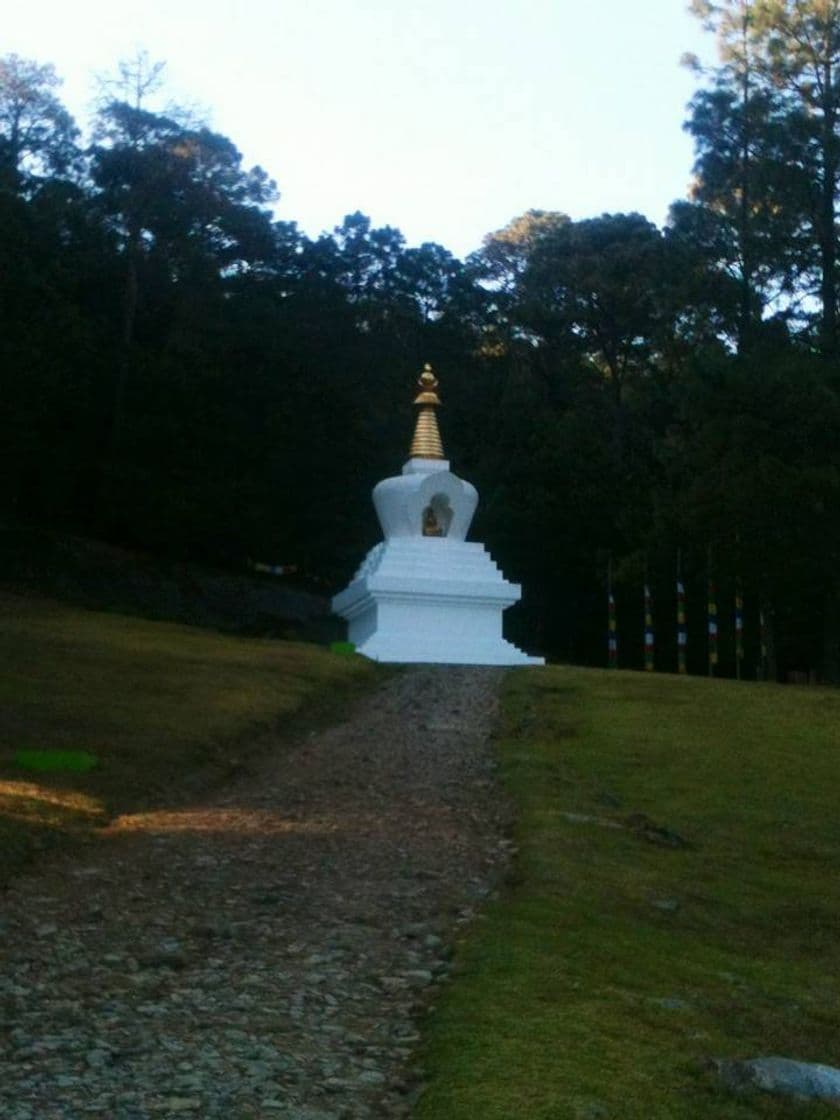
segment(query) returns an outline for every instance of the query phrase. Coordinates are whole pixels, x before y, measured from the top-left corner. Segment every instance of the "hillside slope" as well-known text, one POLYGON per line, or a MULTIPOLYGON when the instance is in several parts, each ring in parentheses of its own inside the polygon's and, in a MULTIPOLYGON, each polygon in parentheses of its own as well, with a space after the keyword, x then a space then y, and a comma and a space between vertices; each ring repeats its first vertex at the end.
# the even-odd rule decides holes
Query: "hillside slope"
POLYGON ((149 798, 174 798, 195 782, 215 781, 238 769, 259 744, 260 731, 286 728, 305 707, 309 720, 324 712, 339 716, 356 694, 378 679, 383 672, 361 658, 336 656, 312 644, 243 638, 180 625, 83 610, 43 598, 0 591, 0 654, 5 668, 0 678, 0 882, 15 870, 33 849, 62 839, 69 831, 83 834, 116 812, 147 803, 149 798), (33 770, 20 765, 20 752, 89 752, 98 763, 89 771, 59 769, 33 770))
POLYGON ((420 1120, 490 1120, 619 1117, 623 1120, 744 1120, 756 1117, 826 1117, 837 1113, 824 1104, 801 1105, 765 1094, 734 1094, 716 1076, 711 1060, 773 1055, 840 1066, 840 879, 840 823, 836 798, 840 745, 840 691, 555 667, 510 675, 500 750, 502 776, 518 807, 517 856, 508 887, 458 953, 459 976, 431 1019, 427 1055, 431 1083, 418 1112, 420 1120))

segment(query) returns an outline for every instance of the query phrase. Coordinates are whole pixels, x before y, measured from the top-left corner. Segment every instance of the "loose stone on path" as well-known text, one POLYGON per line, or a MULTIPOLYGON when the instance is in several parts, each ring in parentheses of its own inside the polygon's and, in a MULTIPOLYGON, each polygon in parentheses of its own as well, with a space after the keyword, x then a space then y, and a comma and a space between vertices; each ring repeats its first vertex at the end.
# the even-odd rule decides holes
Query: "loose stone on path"
POLYGON ((231 1120, 357 1120, 408 1115, 417 1090, 417 1018, 449 971, 450 942, 492 888, 510 847, 503 839, 508 810, 494 783, 490 742, 501 670, 423 666, 402 673, 357 707, 348 722, 291 746, 279 744, 255 773, 202 804, 164 807, 116 821, 94 845, 16 880, 0 906, 5 932, 0 951, 0 1114, 7 1120, 148 1120, 190 1116, 231 1120))

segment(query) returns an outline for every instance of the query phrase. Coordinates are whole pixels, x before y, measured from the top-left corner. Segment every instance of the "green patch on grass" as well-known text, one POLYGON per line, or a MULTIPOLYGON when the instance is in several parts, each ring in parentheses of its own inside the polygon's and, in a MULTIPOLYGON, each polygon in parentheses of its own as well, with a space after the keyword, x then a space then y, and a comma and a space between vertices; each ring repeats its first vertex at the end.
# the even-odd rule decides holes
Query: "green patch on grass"
POLYGON ((47 772, 52 771, 73 771, 82 773, 91 770, 98 765, 98 757, 89 752, 74 750, 17 750, 14 755, 14 760, 17 765, 27 770, 47 772))
POLYGON ((332 653, 345 656, 356 654, 356 648, 354 643, 346 641, 336 641, 331 643, 329 648, 332 653))
POLYGON ((287 731, 293 720, 331 718, 353 701, 358 691, 380 678, 381 671, 364 658, 338 658, 314 645, 232 637, 190 627, 77 609, 47 600, 0 592, 0 655, 5 669, 0 677, 0 884, 16 871, 33 848, 49 846, 69 834, 79 835, 117 813, 177 796, 186 783, 217 781, 245 761, 263 731, 287 731), (100 761, 95 767, 84 769, 83 756, 100 761), (37 767, 22 781, 21 764, 37 767))
POLYGON ((757 1117, 827 1118, 838 1114, 826 1105, 802 1104, 762 1094, 738 1096, 723 1088, 709 1068, 709 1058, 779 1055, 840 1066, 840 821, 836 801, 840 740, 840 691, 552 668, 512 674, 508 679, 500 757, 503 780, 518 804, 517 854, 508 883, 458 949, 456 982, 444 991, 428 1023, 425 1060, 430 1084, 417 1109, 417 1120, 560 1120, 600 1116, 633 1120, 745 1120, 757 1117))

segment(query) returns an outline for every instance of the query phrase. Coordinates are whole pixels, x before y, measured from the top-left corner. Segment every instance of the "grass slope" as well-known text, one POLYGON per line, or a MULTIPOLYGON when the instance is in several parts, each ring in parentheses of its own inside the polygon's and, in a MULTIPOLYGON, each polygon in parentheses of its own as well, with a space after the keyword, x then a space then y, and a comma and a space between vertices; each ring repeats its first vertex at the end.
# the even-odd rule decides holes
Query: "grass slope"
POLYGON ((17 870, 30 852, 70 833, 83 834, 112 814, 157 797, 172 797, 188 781, 222 776, 232 769, 258 730, 281 726, 304 707, 311 717, 324 707, 336 712, 357 688, 378 678, 376 668, 362 659, 332 655, 312 645, 234 638, 184 626, 75 609, 46 600, 0 592, 0 655, 4 668, 0 680, 0 883, 17 870), (23 770, 15 761, 16 752, 36 751, 91 751, 99 763, 90 771, 41 773, 23 770))
POLYGON ((552 667, 509 677, 500 755, 503 779, 519 808, 518 853, 510 881, 457 953, 457 980, 443 995, 428 1022, 426 1060, 430 1082, 417 1111, 418 1120, 548 1120, 607 1117, 625 1120, 837 1116, 835 1109, 757 1094, 737 1097, 717 1083, 707 1058, 781 1055, 840 1066, 840 878, 840 815, 836 806, 840 747, 840 692, 552 667))

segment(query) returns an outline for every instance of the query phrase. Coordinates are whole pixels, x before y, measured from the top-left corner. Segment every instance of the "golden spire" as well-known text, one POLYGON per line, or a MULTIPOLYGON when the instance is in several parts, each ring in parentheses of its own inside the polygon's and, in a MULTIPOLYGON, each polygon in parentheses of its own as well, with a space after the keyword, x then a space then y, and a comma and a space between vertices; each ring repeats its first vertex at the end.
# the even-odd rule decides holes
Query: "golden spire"
POLYGON ((410 458, 422 458, 443 460, 445 457, 436 419, 435 409, 441 403, 437 393, 439 383, 430 366, 426 363, 417 383, 420 391, 415 399, 414 403, 419 409, 414 435, 409 454, 410 458))

